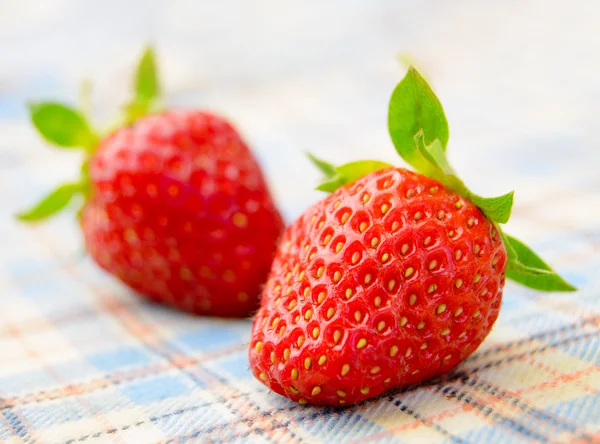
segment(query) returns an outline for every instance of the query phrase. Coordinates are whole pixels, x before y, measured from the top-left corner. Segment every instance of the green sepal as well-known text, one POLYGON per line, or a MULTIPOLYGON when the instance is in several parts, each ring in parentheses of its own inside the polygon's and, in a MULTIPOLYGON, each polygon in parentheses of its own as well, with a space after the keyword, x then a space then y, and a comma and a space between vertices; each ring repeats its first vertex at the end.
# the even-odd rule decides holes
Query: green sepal
POLYGON ((58 187, 46 196, 33 207, 30 209, 15 215, 20 220, 30 222, 42 220, 47 218, 56 214, 66 207, 74 196, 82 191, 81 183, 67 183, 58 187))
POLYGON ((565 292, 576 291, 577 289, 558 274, 534 252, 527 246, 519 240, 500 231, 507 254, 506 276, 510 279, 516 282, 533 289, 550 292, 555 291, 565 292))
POLYGON ((334 165, 316 157, 310 153, 306 153, 307 156, 318 169, 327 177, 332 177, 336 175, 336 169, 334 165))
POLYGON ((59 103, 51 102, 42 102, 29 104, 30 115, 32 122, 42 137, 49 142, 60 147, 71 148, 83 148, 89 151, 93 150, 98 142, 98 138, 91 128, 87 120, 82 113, 75 109, 59 103))
POLYGON ((467 198, 480 208, 485 215, 491 220, 497 223, 507 223, 510 217, 514 198, 514 192, 512 191, 506 194, 497 197, 485 198, 468 191, 467 198))
POLYGON ((445 150, 449 137, 448 124, 440 101, 424 79, 412 65, 405 76, 393 91, 389 104, 388 117, 388 126, 390 135, 396 150, 404 160, 420 172, 427 175, 431 169, 430 164, 417 147, 414 138, 415 134, 421 130, 426 134, 429 142, 439 138, 442 150, 445 150))
POLYGON ((136 70, 134 78, 134 97, 132 101, 123 106, 125 124, 131 124, 131 123, 155 110, 160 96, 160 90, 158 72, 153 49, 151 47, 147 47, 139 61, 136 70))
POLYGON ((334 174, 327 177, 327 179, 319 185, 316 189, 321 191, 332 192, 345 185, 351 183, 368 174, 386 168, 393 167, 393 165, 384 162, 371 160, 365 160, 361 161, 351 162, 334 168, 334 174))
POLYGON ((447 160, 446 154, 439 139, 435 139, 431 144, 427 145, 425 141, 424 130, 419 130, 414 137, 415 145, 423 157, 430 164, 430 173, 427 175, 439 181, 449 188, 467 198, 480 208, 485 215, 491 220, 497 223, 505 223, 509 220, 513 204, 514 191, 498 197, 486 198, 478 195, 469 190, 462 180, 458 176, 447 160))
POLYGON ((80 180, 79 185, 81 194, 83 195, 86 200, 90 198, 92 193, 92 187, 91 183, 89 167, 90 160, 88 157, 82 164, 80 168, 80 180))
MULTIPOLYGON (((122 109, 124 116, 124 124, 128 125, 145 116, 150 113, 151 107, 149 102, 136 102, 135 101, 123 105, 122 109)), ((118 122, 117 128, 121 126, 121 122, 118 122)))
POLYGON ((429 144, 426 143, 424 131, 425 130, 421 129, 415 134, 414 139, 415 145, 420 153, 427 161, 431 165, 427 168, 434 167, 436 171, 430 173, 437 176, 441 176, 445 175, 458 177, 456 173, 449 163, 447 159, 445 151, 441 141, 436 138, 429 144))
POLYGON ((154 54, 152 47, 147 47, 140 60, 136 71, 135 82, 135 102, 151 102, 159 97, 160 91, 157 67, 154 54))

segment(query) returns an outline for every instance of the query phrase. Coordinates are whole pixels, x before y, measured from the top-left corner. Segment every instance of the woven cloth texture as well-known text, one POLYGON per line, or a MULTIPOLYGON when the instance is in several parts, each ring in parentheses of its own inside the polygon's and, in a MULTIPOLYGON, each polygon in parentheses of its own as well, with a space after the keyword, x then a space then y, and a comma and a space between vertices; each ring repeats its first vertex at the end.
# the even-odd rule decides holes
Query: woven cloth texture
POLYGON ((55 0, 45 2, 0 0, 0 441, 9 443, 282 442, 445 442, 600 442, 600 94, 600 6, 594 1, 531 0, 426 2, 359 1, 305 2, 254 1, 98 2, 55 0), (545 294, 507 283, 500 317, 486 342, 468 359, 444 377, 347 408, 316 408, 297 404, 270 392, 250 375, 247 357, 250 321, 195 317, 144 302, 100 269, 84 254, 81 236, 72 215, 61 215, 44 225, 18 225, 10 215, 32 203, 55 184, 76 177, 79 155, 47 147, 28 125, 24 102, 33 98, 76 100, 78 80, 87 75, 94 82, 94 111, 102 123, 126 99, 131 66, 147 40, 156 43, 168 103, 176 107, 204 106, 230 117, 253 146, 288 223, 322 195, 310 189, 319 177, 303 156, 307 149, 337 163, 371 157, 398 163, 386 129, 387 99, 404 71, 395 57, 404 50, 428 77, 444 105, 451 126, 450 158, 467 183, 479 194, 496 195, 516 189, 516 204, 507 231, 527 242, 581 290, 572 294, 545 294))

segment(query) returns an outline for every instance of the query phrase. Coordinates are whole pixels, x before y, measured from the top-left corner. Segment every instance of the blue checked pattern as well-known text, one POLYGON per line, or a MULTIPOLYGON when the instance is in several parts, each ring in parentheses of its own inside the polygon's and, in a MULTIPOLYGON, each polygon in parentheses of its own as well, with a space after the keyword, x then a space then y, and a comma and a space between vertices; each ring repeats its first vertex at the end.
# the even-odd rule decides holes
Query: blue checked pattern
POLYGON ((600 442, 600 148, 597 112, 600 99, 600 41, 597 37, 600 8, 594 1, 508 0, 494 4, 467 0, 421 4, 380 0, 289 3, 272 1, 174 2, 83 2, 66 0, 37 3, 0 0, 0 215, 0 416, 0 441, 9 443, 202 442, 391 442, 395 443, 600 442), (259 156, 288 222, 321 196, 309 188, 319 179, 302 154, 308 149, 338 163, 366 157, 398 162, 386 134, 385 115, 389 93, 403 73, 394 57, 398 51, 410 51, 445 105, 451 127, 450 158, 470 186, 480 194, 496 195, 515 188, 516 204, 508 232, 525 240, 581 290, 575 294, 544 294, 507 283, 501 314, 490 336, 475 354, 445 377, 345 409, 300 406, 269 391, 251 376, 246 355, 250 322, 193 317, 144 302, 96 267, 84 253, 77 225, 68 214, 36 227, 19 225, 8 215, 38 199, 46 190, 77 172, 77 154, 47 148, 29 127, 23 102, 37 97, 76 99, 75 80, 90 74, 95 86, 95 113, 105 119, 126 96, 128 68, 145 41, 156 41, 170 105, 183 107, 201 105, 225 114, 237 123, 259 156))

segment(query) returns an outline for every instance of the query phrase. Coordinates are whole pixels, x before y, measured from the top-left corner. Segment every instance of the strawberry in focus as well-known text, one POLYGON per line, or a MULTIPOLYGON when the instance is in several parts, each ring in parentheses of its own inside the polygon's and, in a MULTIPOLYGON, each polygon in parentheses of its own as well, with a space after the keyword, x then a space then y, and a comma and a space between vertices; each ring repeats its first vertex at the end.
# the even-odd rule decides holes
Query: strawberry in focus
POLYGON ((473 352, 489 333, 498 315, 506 276, 540 290, 570 291, 575 290, 521 242, 503 233, 498 224, 508 221, 513 194, 488 199, 475 195, 458 178, 445 159, 448 130, 441 106, 423 79, 412 68, 394 92, 390 105, 390 133, 398 151, 420 174, 375 161, 356 162, 336 167, 313 157, 314 161, 328 177, 319 189, 333 193, 315 204, 290 225, 282 237, 252 330, 249 354, 250 366, 255 376, 272 390, 303 404, 350 405, 399 387, 418 383, 449 371, 473 352))
POLYGON ((349 187, 341 188, 303 214, 285 233, 265 291, 268 295, 257 317, 253 337, 252 366, 261 379, 269 378, 271 389, 279 393, 316 403, 337 404, 354 403, 366 397, 377 396, 391 387, 418 382, 447 371, 468 356, 482 342, 498 315, 504 282, 506 255, 499 233, 474 205, 430 178, 401 169, 385 169, 363 177, 349 187))
POLYGON ((96 136, 79 112, 54 104, 32 106, 33 121, 46 138, 58 144, 66 138, 59 133, 66 127, 72 126, 69 144, 83 145, 88 154, 79 182, 61 187, 30 211, 20 215, 23 220, 39 220, 61 210, 75 194, 86 196, 81 212, 81 225, 87 250, 100 266, 149 299, 199 314, 240 317, 247 316, 257 308, 260 286, 265 282, 283 223, 270 195, 260 168, 251 152, 236 130, 223 118, 201 111, 176 111, 152 113, 157 89, 151 53, 146 52, 138 70, 136 99, 126 109, 125 124, 103 138, 96 136))

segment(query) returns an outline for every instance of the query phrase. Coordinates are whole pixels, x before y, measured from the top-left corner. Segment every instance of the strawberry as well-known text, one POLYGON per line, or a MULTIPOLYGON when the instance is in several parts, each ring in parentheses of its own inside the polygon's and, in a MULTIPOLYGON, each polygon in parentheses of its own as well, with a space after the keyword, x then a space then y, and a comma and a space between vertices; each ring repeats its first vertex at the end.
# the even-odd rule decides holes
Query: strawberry
POLYGON ((458 178, 445 158, 448 129, 441 105, 422 77, 412 68, 394 92, 390 105, 390 132, 400 154, 423 175, 376 161, 353 162, 337 168, 318 159, 312 159, 329 177, 318 189, 334 193, 315 204, 290 225, 282 237, 251 333, 249 360, 254 375, 269 388, 302 404, 350 405, 399 387, 417 383, 447 372, 469 356, 485 339, 498 316, 506 276, 538 290, 575 290, 521 242, 503 233, 498 224, 508 220, 514 194, 488 199, 475 195, 458 178))
POLYGON ((163 113, 142 118, 129 127, 120 129, 102 141, 90 161, 91 197, 82 212, 82 227, 88 251, 99 265, 150 299, 170 304, 191 312, 224 316, 246 316, 256 308, 260 286, 266 280, 278 237, 283 227, 281 218, 273 204, 259 167, 248 148, 235 130, 223 119, 202 111, 163 113))
POLYGON ((61 187, 32 210, 21 215, 23 220, 38 220, 57 212, 78 192, 86 197, 80 214, 86 249, 100 266, 149 299, 171 305, 190 312, 223 316, 246 316, 256 309, 260 287, 266 279, 283 223, 270 195, 260 168, 246 144, 234 128, 222 118, 202 111, 174 111, 149 114, 155 94, 156 88, 155 74, 145 72, 154 68, 147 52, 138 69, 138 97, 127 109, 124 125, 102 138, 95 135, 79 112, 56 104, 33 105, 33 121, 42 134, 55 143, 64 140, 57 136, 56 122, 61 120, 72 126, 69 145, 83 145, 88 151, 80 182, 61 187))

